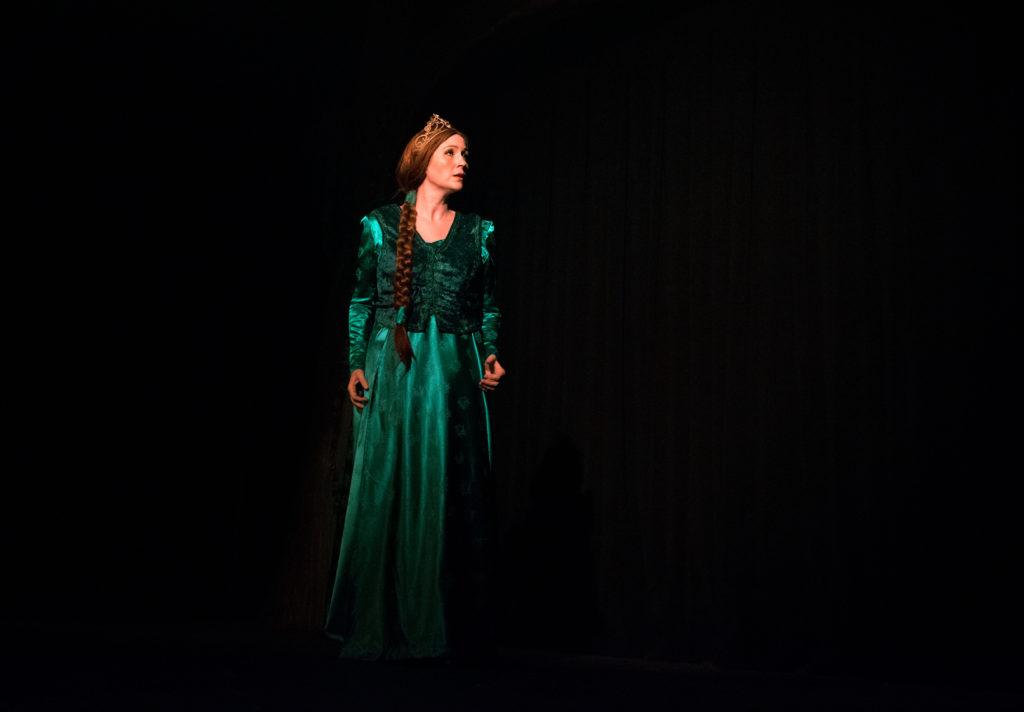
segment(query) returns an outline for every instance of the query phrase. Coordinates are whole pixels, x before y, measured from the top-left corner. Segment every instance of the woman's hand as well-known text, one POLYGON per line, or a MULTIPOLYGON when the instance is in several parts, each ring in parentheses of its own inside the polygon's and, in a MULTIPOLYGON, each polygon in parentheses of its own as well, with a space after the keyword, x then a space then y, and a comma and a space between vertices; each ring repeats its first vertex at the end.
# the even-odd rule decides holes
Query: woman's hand
POLYGON ((352 372, 348 385, 348 392, 351 402, 360 412, 368 400, 367 396, 360 396, 356 389, 357 384, 361 385, 364 391, 369 391, 367 380, 366 381, 363 369, 358 369, 352 372))
POLYGON ((486 359, 484 363, 484 378, 480 380, 478 385, 481 389, 493 391, 497 386, 500 378, 505 374, 505 370, 500 364, 494 354, 490 354, 486 359))

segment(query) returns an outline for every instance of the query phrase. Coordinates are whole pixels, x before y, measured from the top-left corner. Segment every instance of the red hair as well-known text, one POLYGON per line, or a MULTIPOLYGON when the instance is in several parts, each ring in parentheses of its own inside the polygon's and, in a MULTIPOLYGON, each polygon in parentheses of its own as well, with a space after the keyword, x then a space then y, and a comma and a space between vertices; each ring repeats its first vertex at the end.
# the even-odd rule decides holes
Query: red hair
MULTIPOLYGON (((411 138, 404 149, 395 171, 397 185, 403 195, 416 190, 425 178, 428 166, 435 150, 446 140, 457 133, 468 143, 468 139, 464 133, 454 128, 444 128, 433 132, 428 140, 422 141, 422 130, 411 138)), ((415 231, 417 213, 413 203, 405 201, 402 205, 398 223, 394 287, 394 306, 396 311, 403 306, 408 308, 411 298, 413 239, 415 231)), ((397 323, 393 333, 396 352, 408 370, 413 355, 405 323, 397 323)))

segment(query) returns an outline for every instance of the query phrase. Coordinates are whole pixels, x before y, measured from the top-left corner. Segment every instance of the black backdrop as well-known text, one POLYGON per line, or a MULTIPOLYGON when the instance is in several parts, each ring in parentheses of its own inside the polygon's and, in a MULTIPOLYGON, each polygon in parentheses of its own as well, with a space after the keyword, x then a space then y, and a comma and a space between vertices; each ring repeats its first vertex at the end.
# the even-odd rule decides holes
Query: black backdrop
POLYGON ((1018 476, 1014 224, 1016 90, 1000 19, 972 10, 772 7, 755 3, 692 3, 665 10, 646 3, 550 2, 408 8, 396 3, 349 9, 269 3, 61 4, 19 22, 11 57, 9 255, 11 455, 6 497, 7 618, 48 620, 157 622, 232 618, 317 632, 347 484, 349 408, 335 397, 343 373, 345 309, 359 215, 392 196, 391 171, 404 140, 435 110, 468 132, 473 154, 469 186, 452 204, 494 218, 501 247, 502 361, 509 373, 493 402, 500 502, 503 637, 507 645, 715 662, 724 666, 938 676, 954 671, 1005 683, 1020 661, 1018 476))

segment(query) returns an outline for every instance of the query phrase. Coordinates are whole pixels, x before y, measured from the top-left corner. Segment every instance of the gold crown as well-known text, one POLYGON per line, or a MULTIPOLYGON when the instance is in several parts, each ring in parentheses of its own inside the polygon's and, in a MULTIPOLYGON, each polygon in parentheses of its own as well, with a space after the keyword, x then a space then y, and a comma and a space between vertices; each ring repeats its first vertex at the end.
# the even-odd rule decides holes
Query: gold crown
POLYGON ((439 131, 447 129, 453 129, 452 125, 446 120, 440 117, 438 114, 434 113, 415 138, 413 143, 417 148, 427 142, 439 131))

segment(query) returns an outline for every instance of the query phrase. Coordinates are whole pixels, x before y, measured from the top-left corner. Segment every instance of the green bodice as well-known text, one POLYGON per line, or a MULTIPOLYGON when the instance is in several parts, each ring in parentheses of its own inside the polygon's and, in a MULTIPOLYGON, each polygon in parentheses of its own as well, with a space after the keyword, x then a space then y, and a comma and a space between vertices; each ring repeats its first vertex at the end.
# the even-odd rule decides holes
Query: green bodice
MULTIPOLYGON (((432 314, 436 318, 440 331, 461 334, 473 333, 483 354, 497 354, 500 313, 496 300, 495 246, 492 222, 472 213, 457 213, 446 239, 427 244, 417 232, 413 240, 413 265, 411 301, 405 312, 405 326, 410 331, 423 332, 432 314)), ((393 303, 397 232, 400 205, 389 204, 374 209, 362 217, 354 288, 349 309, 349 371, 364 368, 367 343, 374 325, 394 327, 396 311, 393 303)))

